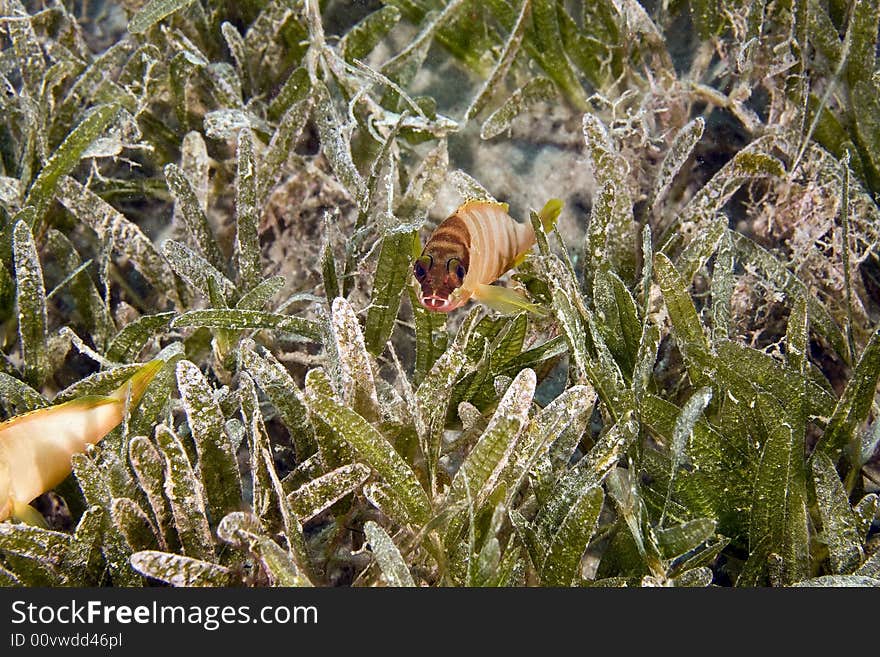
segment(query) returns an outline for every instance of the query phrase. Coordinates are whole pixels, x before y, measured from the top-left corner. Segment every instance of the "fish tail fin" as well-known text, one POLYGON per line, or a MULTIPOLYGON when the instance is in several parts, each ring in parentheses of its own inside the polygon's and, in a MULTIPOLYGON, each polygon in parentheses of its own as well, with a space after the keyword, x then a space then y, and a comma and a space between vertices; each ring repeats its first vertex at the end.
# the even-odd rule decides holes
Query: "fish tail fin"
POLYGON ((538 215, 545 232, 549 233, 554 228, 564 206, 564 202, 560 199, 553 198, 546 203, 538 215))
POLYGON ((133 405, 137 403, 144 393, 148 385, 165 364, 164 360, 158 359, 144 364, 134 375, 125 381, 122 385, 109 395, 113 400, 124 402, 130 387, 130 403, 133 405))
POLYGON ((521 294, 504 287, 480 284, 473 293, 473 297, 478 301, 503 314, 513 314, 525 311, 541 316, 546 316, 548 313, 538 305, 531 303, 521 294))

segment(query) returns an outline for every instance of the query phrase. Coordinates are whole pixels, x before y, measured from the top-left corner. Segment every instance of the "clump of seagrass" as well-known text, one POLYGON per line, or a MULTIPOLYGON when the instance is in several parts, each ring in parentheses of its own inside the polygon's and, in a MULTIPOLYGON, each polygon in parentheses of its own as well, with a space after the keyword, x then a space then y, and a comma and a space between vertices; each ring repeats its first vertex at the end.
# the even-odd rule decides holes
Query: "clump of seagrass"
POLYGON ((71 457, 73 475, 55 488, 68 510, 52 529, 0 522, 0 583, 7 585, 559 586, 879 585, 877 540, 880 344, 876 291, 878 186, 877 2, 855 2, 846 13, 783 3, 674 3, 655 15, 635 0, 578 3, 549 0, 389 0, 379 5, 309 0, 242 4, 152 0, 128 16, 127 30, 58 3, 36 12, 18 0, 8 0, 0 25, 4 124, 0 130, 0 401, 4 418, 116 388, 144 361, 165 362, 136 407, 98 446, 71 457), (547 234, 527 206, 513 213, 534 223, 538 245, 503 285, 525 287, 547 315, 497 315, 472 306, 448 318, 421 307, 412 288, 412 262, 434 223, 468 197, 538 205, 550 197, 545 179, 577 171, 558 230, 547 234), (667 38, 685 23, 694 29, 684 42, 667 38))

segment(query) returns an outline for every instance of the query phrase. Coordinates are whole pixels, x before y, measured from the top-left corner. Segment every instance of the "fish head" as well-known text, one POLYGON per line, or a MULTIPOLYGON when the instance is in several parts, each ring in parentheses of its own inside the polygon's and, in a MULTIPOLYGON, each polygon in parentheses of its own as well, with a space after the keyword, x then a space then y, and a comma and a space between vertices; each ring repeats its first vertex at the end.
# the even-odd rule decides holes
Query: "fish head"
POLYGON ((467 271, 468 262, 466 254, 455 255, 436 253, 430 253, 426 251, 414 262, 413 273, 420 287, 419 300, 426 309, 437 312, 449 312, 463 305, 469 296, 462 293, 462 287, 467 271))

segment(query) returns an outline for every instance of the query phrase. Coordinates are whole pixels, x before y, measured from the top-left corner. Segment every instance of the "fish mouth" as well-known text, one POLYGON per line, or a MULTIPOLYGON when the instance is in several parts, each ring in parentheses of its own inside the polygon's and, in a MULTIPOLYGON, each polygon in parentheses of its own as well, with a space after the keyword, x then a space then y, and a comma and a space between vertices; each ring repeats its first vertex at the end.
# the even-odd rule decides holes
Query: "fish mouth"
POLYGON ((449 312, 457 307, 456 303, 453 299, 445 298, 435 295, 429 295, 421 298, 422 305, 429 310, 437 312, 449 312))

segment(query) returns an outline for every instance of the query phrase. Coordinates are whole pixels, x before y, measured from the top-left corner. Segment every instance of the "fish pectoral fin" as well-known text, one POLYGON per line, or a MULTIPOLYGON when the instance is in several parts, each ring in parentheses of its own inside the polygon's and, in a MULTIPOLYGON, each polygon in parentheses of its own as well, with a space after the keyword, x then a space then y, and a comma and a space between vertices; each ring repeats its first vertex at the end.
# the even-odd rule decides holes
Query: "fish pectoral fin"
POLYGON ((507 270, 513 269, 519 267, 526 259, 530 252, 530 250, 524 252, 515 258, 510 264, 507 270))
POLYGON ((47 529, 48 525, 42 514, 28 504, 17 501, 13 501, 13 508, 12 517, 28 525, 47 529))
POLYGON ((539 306, 531 303, 521 294, 504 287, 480 284, 474 292, 473 297, 478 301, 503 314, 514 314, 519 312, 526 311, 546 317, 547 312, 539 306))

